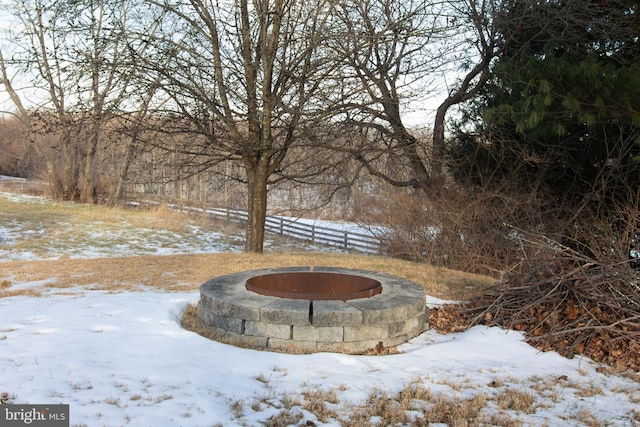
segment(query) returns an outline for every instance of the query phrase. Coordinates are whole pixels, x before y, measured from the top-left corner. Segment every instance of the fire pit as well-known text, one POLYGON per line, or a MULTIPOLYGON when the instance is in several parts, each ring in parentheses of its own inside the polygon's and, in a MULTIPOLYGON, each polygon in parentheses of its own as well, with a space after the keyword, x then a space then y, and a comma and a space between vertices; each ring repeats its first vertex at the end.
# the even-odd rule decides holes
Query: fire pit
POLYGON ((214 338, 222 342, 251 348, 302 353, 329 351, 349 353, 361 353, 374 348, 395 346, 423 332, 426 328, 427 312, 424 289, 417 284, 401 278, 376 272, 333 268, 285 268, 249 271, 214 278, 201 286, 201 296, 197 311, 199 317, 214 338))
POLYGON ((348 274, 323 272, 285 272, 283 273, 273 273, 252 277, 246 281, 246 288, 258 294, 284 298, 314 300, 340 300, 345 301, 358 298, 367 298, 380 293, 382 289, 381 283, 376 280, 366 277, 348 274))

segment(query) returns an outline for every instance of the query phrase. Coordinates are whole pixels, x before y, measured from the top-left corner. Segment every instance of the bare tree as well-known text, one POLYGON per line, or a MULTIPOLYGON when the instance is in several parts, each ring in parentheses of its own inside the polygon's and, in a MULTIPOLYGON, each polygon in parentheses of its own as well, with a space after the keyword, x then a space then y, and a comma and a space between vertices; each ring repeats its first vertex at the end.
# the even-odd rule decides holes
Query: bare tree
POLYGON ((342 1, 339 15, 347 34, 332 47, 346 59, 341 70, 342 90, 337 109, 349 126, 355 126, 361 130, 362 144, 353 147, 354 154, 366 167, 370 173, 398 186, 422 188, 427 195, 437 191, 444 185, 445 123, 450 109, 477 94, 487 80, 491 62, 505 44, 499 45, 493 18, 502 6, 500 0, 415 0, 404 2, 389 0, 342 1), (421 141, 406 123, 402 107, 408 103, 418 101, 417 93, 423 95, 426 91, 434 94, 445 93, 445 97, 436 109, 430 141, 421 141), (385 162, 381 159, 390 159, 399 165, 406 164, 407 172, 396 176, 380 168, 385 162))
POLYGON ((54 196, 69 200, 95 202, 98 174, 96 170, 97 154, 100 146, 108 143, 103 134, 104 126, 119 114, 123 108, 132 108, 133 90, 131 84, 136 64, 130 61, 128 30, 131 9, 127 2, 119 0, 90 0, 68 3, 51 0, 31 0, 13 3, 13 11, 16 21, 16 31, 13 38, 11 61, 2 60, 4 86, 10 95, 31 136, 39 133, 57 136, 54 153, 60 153, 63 160, 60 167, 54 158, 48 158, 49 178, 52 184, 54 196), (31 84, 32 97, 25 102, 23 91, 13 85, 7 71, 8 65, 19 71, 31 84))
POLYGON ((96 153, 101 142, 104 126, 117 114, 117 110, 123 103, 128 94, 131 73, 121 73, 121 66, 128 58, 126 31, 127 9, 122 3, 105 0, 90 0, 81 5, 76 13, 72 14, 73 21, 69 27, 73 29, 75 24, 82 31, 72 51, 76 54, 74 71, 78 102, 76 109, 88 118, 84 121, 88 130, 82 158, 80 180, 80 200, 84 202, 96 202, 96 174, 95 169, 96 153))
POLYGON ((9 96, 13 104, 16 108, 17 112, 13 114, 21 123, 26 133, 25 138, 36 150, 40 151, 40 147, 35 143, 34 126, 31 120, 31 116, 24 105, 21 98, 13 84, 13 77, 8 70, 2 51, 0 49, 0 76, 2 85, 9 96))
POLYGON ((138 108, 123 114, 119 117, 122 121, 121 125, 117 127, 117 134, 125 136, 124 144, 123 142, 121 161, 117 162, 117 169, 115 173, 115 183, 107 201, 109 205, 117 205, 123 199, 125 188, 125 184, 128 180, 130 168, 140 147, 140 137, 146 128, 145 122, 150 116, 150 106, 158 90, 158 85, 146 86, 146 92, 142 94, 142 98, 137 100, 138 108))
POLYGON ((427 0, 415 0, 404 2, 388 0, 341 1, 337 14, 344 31, 341 37, 335 39, 332 44, 337 58, 345 58, 336 78, 339 92, 335 94, 334 112, 343 118, 347 125, 359 128, 361 133, 353 139, 356 143, 350 148, 354 156, 363 163, 370 173, 398 186, 430 187, 432 180, 424 159, 420 143, 404 122, 402 106, 416 98, 415 93, 426 89, 425 81, 437 65, 429 55, 428 50, 437 43, 442 43, 447 31, 446 23, 440 15, 442 6, 427 0), (397 159, 399 164, 407 164, 412 173, 408 175, 390 174, 381 169, 381 158, 397 159))
MULTIPOLYGON (((453 107, 470 100, 482 90, 490 75, 491 66, 495 59, 510 46, 513 37, 518 37, 518 29, 521 25, 521 16, 514 16, 514 34, 500 34, 499 27, 499 17, 503 16, 507 1, 499 0, 449 0, 451 14, 450 21, 460 26, 462 30, 455 39, 453 51, 453 59, 457 66, 457 77, 447 91, 447 96, 437 108, 434 121, 433 132, 432 172, 434 179, 442 181, 446 148, 445 133, 445 124, 449 110, 453 107)), ((522 1, 523 5, 529 1, 522 1)))
MULTIPOLYGON (((45 5, 39 0, 32 3, 16 4, 14 14, 22 25, 20 35, 15 38, 21 49, 13 57, 11 65, 20 66, 23 70, 34 73, 34 77, 46 88, 51 114, 42 115, 51 122, 56 121, 60 124, 60 147, 64 157, 64 165, 62 171, 55 170, 53 159, 48 159, 48 167, 55 193, 66 199, 77 198, 77 184, 78 176, 77 153, 72 144, 72 129, 66 107, 66 94, 62 89, 63 78, 61 70, 63 66, 60 56, 61 45, 60 36, 57 32, 57 20, 61 11, 53 5, 45 5)), ((24 105, 17 90, 9 79, 6 62, 3 57, 2 64, 5 87, 17 108, 31 138, 39 130, 34 126, 42 121, 33 119, 34 112, 24 105)))
POLYGON ((295 0, 218 1, 192 0, 181 2, 154 0, 153 4, 161 11, 169 13, 173 19, 164 21, 164 34, 157 33, 148 39, 156 48, 155 54, 142 58, 151 73, 162 75, 162 89, 172 101, 159 113, 166 116, 163 129, 175 135, 187 133, 194 136, 184 143, 175 138, 163 148, 180 152, 182 160, 191 163, 190 171, 202 171, 227 162, 237 162, 243 165, 248 193, 247 204, 249 215, 245 251, 262 253, 269 183, 285 175, 286 158, 294 148, 313 139, 315 114, 310 100, 323 88, 323 78, 329 71, 331 64, 321 46, 331 24, 332 0, 310 2, 295 0), (155 59, 172 57, 166 65, 158 66, 155 59))

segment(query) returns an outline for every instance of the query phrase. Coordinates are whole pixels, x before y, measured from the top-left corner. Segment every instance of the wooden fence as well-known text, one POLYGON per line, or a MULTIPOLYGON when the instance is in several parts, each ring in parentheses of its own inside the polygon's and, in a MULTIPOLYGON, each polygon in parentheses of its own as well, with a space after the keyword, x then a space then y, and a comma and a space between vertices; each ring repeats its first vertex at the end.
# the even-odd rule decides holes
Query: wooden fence
MULTIPOLYGON (((297 239, 314 244, 321 244, 342 249, 374 254, 378 252, 379 240, 373 233, 357 232, 352 230, 321 226, 312 223, 308 223, 285 217, 277 216, 267 216, 265 223, 265 232, 297 239)), ((199 211, 216 218, 245 224, 248 219, 247 211, 235 210, 224 208, 209 208, 199 211)), ((199 209, 190 207, 189 210, 195 210, 199 209)))
MULTIPOLYGON (((357 232, 352 230, 321 226, 281 216, 267 216, 265 224, 265 233, 269 233, 293 238, 314 244, 321 244, 349 251, 354 251, 371 254, 377 254, 379 250, 379 240, 373 233, 357 232)), ((169 204, 168 208, 190 212, 194 212, 223 220, 246 224, 248 217, 248 212, 226 208, 203 208, 174 204, 169 204)), ((154 205, 159 203, 147 200, 135 203, 154 205)))

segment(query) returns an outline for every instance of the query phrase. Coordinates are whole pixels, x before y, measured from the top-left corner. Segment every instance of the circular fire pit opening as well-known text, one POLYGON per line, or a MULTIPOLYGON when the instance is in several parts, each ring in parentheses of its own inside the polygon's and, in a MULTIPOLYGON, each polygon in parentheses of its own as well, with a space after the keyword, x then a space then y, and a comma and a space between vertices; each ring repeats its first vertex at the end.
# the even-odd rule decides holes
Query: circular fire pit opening
POLYGON ((360 354, 374 349, 394 347, 424 332, 427 326, 426 292, 419 284, 394 276, 370 271, 323 267, 310 268, 296 267, 247 271, 214 278, 203 284, 197 314, 209 337, 225 343, 257 349, 301 353, 327 351, 360 354))
POLYGON ((368 298, 381 293, 382 287, 379 281, 366 277, 349 274, 322 272, 287 272, 267 274, 252 277, 246 281, 246 288, 251 291, 263 295, 284 298, 311 300, 338 300, 345 301, 360 298, 368 298))

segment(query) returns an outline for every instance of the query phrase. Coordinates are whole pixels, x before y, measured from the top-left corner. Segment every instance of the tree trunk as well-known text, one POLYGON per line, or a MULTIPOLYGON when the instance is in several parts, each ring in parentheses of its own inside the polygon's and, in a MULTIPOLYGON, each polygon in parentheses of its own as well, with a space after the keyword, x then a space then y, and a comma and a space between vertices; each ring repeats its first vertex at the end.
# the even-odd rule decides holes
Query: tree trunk
POLYGON ((443 180, 443 168, 445 153, 445 120, 449 105, 446 101, 437 109, 434 125, 432 140, 431 172, 431 175, 436 187, 440 187, 443 180))
POLYGON ((252 253, 262 253, 264 245, 264 228, 266 219, 267 201, 268 160, 264 158, 260 158, 257 162, 247 162, 248 192, 248 219, 246 233, 245 252, 252 253))
POLYGON ((108 204, 111 206, 115 206, 122 200, 124 191, 124 185, 128 175, 129 169, 137 143, 137 134, 136 134, 127 139, 123 160, 118 171, 117 179, 115 184, 115 188, 113 188, 109 198, 108 204))
POLYGON ((94 170, 95 156, 97 149, 97 141, 92 141, 87 148, 87 151, 84 159, 83 172, 81 176, 80 189, 80 202, 85 203, 92 204, 96 202, 96 185, 94 177, 94 170))
POLYGON ((61 176, 62 188, 62 199, 65 201, 78 201, 80 193, 79 190, 79 169, 77 148, 71 144, 71 136, 65 134, 62 137, 63 156, 64 154, 62 177, 61 176))
POLYGON ((465 76, 459 88, 452 92, 440 105, 437 109, 434 124, 432 143, 431 176, 437 187, 441 187, 444 180, 444 167, 446 151, 445 136, 445 122, 447 113, 450 107, 466 101, 470 99, 474 96, 482 89, 488 78, 489 72, 489 65, 493 56, 497 54, 492 48, 486 47, 485 52, 480 63, 476 64, 465 76))
POLYGON ((63 197, 64 185, 53 163, 52 159, 48 158, 50 159, 46 159, 47 172, 50 189, 50 194, 51 198, 56 199, 62 199, 63 197))
POLYGON ((405 155, 408 159, 415 176, 416 184, 413 186, 421 188, 424 193, 428 196, 434 186, 434 180, 427 170, 424 163, 418 154, 417 145, 418 143, 415 137, 411 135, 403 126, 397 130, 402 139, 401 147, 405 155))

